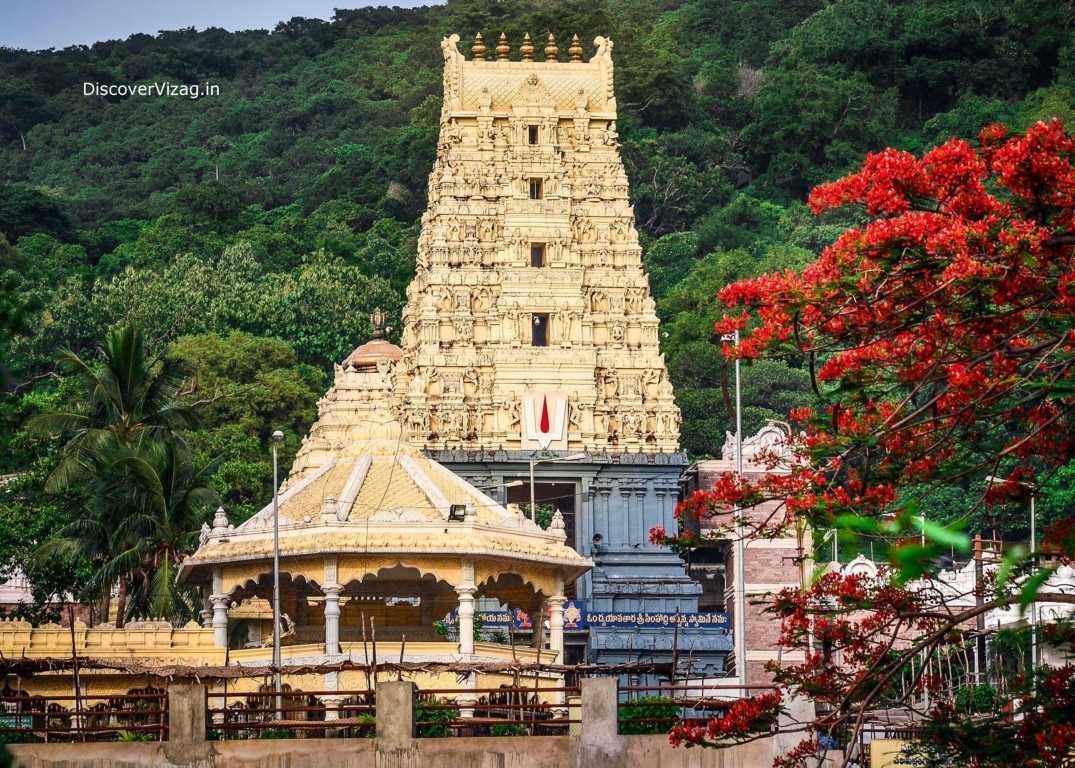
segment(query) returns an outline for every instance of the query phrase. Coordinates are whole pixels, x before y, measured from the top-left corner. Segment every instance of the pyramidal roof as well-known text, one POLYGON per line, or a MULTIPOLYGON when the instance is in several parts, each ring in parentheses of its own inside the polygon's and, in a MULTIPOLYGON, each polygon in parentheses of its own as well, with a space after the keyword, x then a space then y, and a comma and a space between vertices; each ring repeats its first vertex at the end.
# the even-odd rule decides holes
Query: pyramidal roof
MULTIPOLYGON (((562 519, 545 531, 515 509, 503 506, 409 444, 392 411, 390 397, 394 384, 394 368, 399 349, 380 340, 361 347, 336 368, 334 385, 319 403, 319 417, 305 439, 279 495, 280 550, 283 557, 340 553, 411 553, 504 557, 550 563, 580 573, 592 564, 566 545, 562 519)), ((223 511, 219 511, 212 526, 204 525, 199 550, 182 565, 184 574, 202 565, 272 557, 273 506, 272 502, 239 526, 230 525, 223 511)))

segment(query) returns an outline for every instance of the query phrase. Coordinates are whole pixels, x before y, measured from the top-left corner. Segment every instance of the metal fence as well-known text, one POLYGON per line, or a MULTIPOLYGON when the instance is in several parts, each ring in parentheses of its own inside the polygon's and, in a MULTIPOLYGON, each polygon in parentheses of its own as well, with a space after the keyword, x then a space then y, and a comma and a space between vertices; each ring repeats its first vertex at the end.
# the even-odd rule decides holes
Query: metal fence
POLYGON ((579 707, 580 688, 576 686, 554 687, 540 687, 519 685, 493 688, 453 689, 423 689, 419 691, 416 712, 416 727, 419 738, 457 735, 480 736, 564 735, 570 732, 570 726, 580 724, 579 707))
POLYGON ((167 692, 161 689, 147 688, 133 690, 127 694, 102 697, 67 695, 31 695, 26 692, 5 690, 0 698, 0 737, 7 743, 40 741, 48 742, 125 741, 165 741, 168 737, 167 692))
MULTIPOLYGON (((641 734, 666 733, 677 723, 704 725, 714 718, 722 716, 734 700, 740 695, 743 687, 738 685, 716 684, 710 681, 684 682, 618 686, 618 725, 620 734, 641 734)), ((770 686, 745 686, 751 694, 775 690, 770 686)))
POLYGON ((268 685, 253 692, 211 692, 207 694, 207 733, 212 740, 250 739, 345 737, 373 737, 375 728, 376 698, 373 690, 304 691, 292 689, 285 685, 278 695, 268 685))

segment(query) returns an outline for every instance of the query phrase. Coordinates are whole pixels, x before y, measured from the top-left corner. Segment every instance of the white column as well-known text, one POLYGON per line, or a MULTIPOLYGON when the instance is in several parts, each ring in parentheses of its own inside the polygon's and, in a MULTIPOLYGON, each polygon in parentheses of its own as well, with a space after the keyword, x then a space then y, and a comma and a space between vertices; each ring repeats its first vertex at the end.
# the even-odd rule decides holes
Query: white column
POLYGON ((226 648, 228 644, 228 610, 230 599, 228 595, 224 594, 215 594, 210 596, 210 602, 212 606, 212 626, 214 630, 214 641, 216 646, 226 648))
POLYGON ((549 642, 550 648, 556 655, 553 663, 562 663, 564 648, 564 605, 567 599, 562 595, 556 595, 548 598, 550 627, 549 642))
POLYGON ((459 619, 459 653, 465 655, 472 655, 474 651, 474 625, 475 603, 474 594, 476 590, 474 586, 461 586, 456 588, 459 599, 458 615, 459 619))
MULTIPOLYGON (((333 721, 339 719, 340 714, 339 707, 344 697, 340 695, 334 695, 331 694, 320 697, 326 708, 325 715, 326 721, 333 721)), ((324 674, 324 689, 327 691, 334 691, 338 690, 339 676, 337 672, 330 672, 324 674)))
POLYGON ((339 602, 341 589, 340 585, 331 584, 324 587, 325 598, 324 609, 325 633, 325 653, 329 655, 336 655, 340 653, 339 634, 340 607, 339 602))

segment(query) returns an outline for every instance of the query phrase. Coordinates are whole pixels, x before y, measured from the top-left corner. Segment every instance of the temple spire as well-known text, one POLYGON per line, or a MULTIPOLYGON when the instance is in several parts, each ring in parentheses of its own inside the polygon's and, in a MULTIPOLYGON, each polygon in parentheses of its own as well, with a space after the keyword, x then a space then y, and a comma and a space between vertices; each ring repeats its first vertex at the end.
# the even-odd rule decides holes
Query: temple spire
POLYGON ((474 60, 484 60, 487 48, 483 40, 482 34, 479 31, 475 36, 474 43, 471 48, 472 54, 474 60))
POLYGON ((549 31, 547 38, 547 43, 544 50, 546 61, 553 62, 558 61, 558 56, 559 50, 556 44, 555 36, 549 31))

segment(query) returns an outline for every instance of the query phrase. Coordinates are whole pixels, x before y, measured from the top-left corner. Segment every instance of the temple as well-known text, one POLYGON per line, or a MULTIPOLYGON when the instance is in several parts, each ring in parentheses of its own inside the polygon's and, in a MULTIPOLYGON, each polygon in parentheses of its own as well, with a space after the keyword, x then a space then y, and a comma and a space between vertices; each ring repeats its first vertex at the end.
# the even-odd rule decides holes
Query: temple
MULTIPOLYGON (((306 669, 375 655, 419 662, 603 663, 680 661, 680 674, 709 677, 721 673, 731 642, 726 613, 698 611, 702 587, 689 577, 679 556, 648 541, 653 526, 675 527, 674 513, 685 457, 679 450, 680 415, 658 342, 659 326, 645 273, 617 139, 611 41, 598 37, 589 62, 575 37, 563 62, 551 34, 539 61, 527 36, 515 61, 503 35, 491 61, 479 34, 467 61, 454 35, 444 40, 444 95, 440 136, 419 243, 416 275, 407 292, 400 347, 375 336, 342 361, 277 498, 250 519, 233 526, 223 508, 204 526, 197 551, 182 563, 178 580, 202 598, 201 622, 179 627, 160 621, 136 622, 123 629, 0 624, 0 654, 42 660, 65 654, 166 665, 267 665, 272 653, 274 514, 278 508, 283 664, 306 669)), ((326 671, 289 681, 331 703, 335 691, 363 687, 356 671, 326 671)), ((82 678, 87 694, 124 692, 125 676, 100 672, 82 678)), ((424 683, 477 687, 504 682, 496 671, 424 683)), ((33 686, 64 690, 71 681, 61 673, 38 676, 33 686)))
MULTIPOLYGON (((492 61, 479 34, 466 60, 454 35, 444 40, 444 96, 437 156, 429 181, 429 206, 423 217, 415 278, 407 290, 395 399, 410 442, 503 502, 556 510, 564 519, 567 545, 594 562, 594 568, 564 588, 594 618, 610 614, 697 615, 701 587, 686 575, 680 557, 648 542, 648 531, 659 524, 673 530, 679 478, 686 459, 679 451, 680 414, 659 346, 659 325, 645 272, 617 135, 611 40, 597 37, 595 56, 585 62, 576 36, 563 63, 551 34, 541 54, 526 37, 515 61, 502 35, 492 61)), ((678 651, 692 660, 694 673, 718 672, 731 642, 724 632, 665 621, 648 628, 598 621, 567 635, 566 659, 602 662, 669 660, 678 651)))

